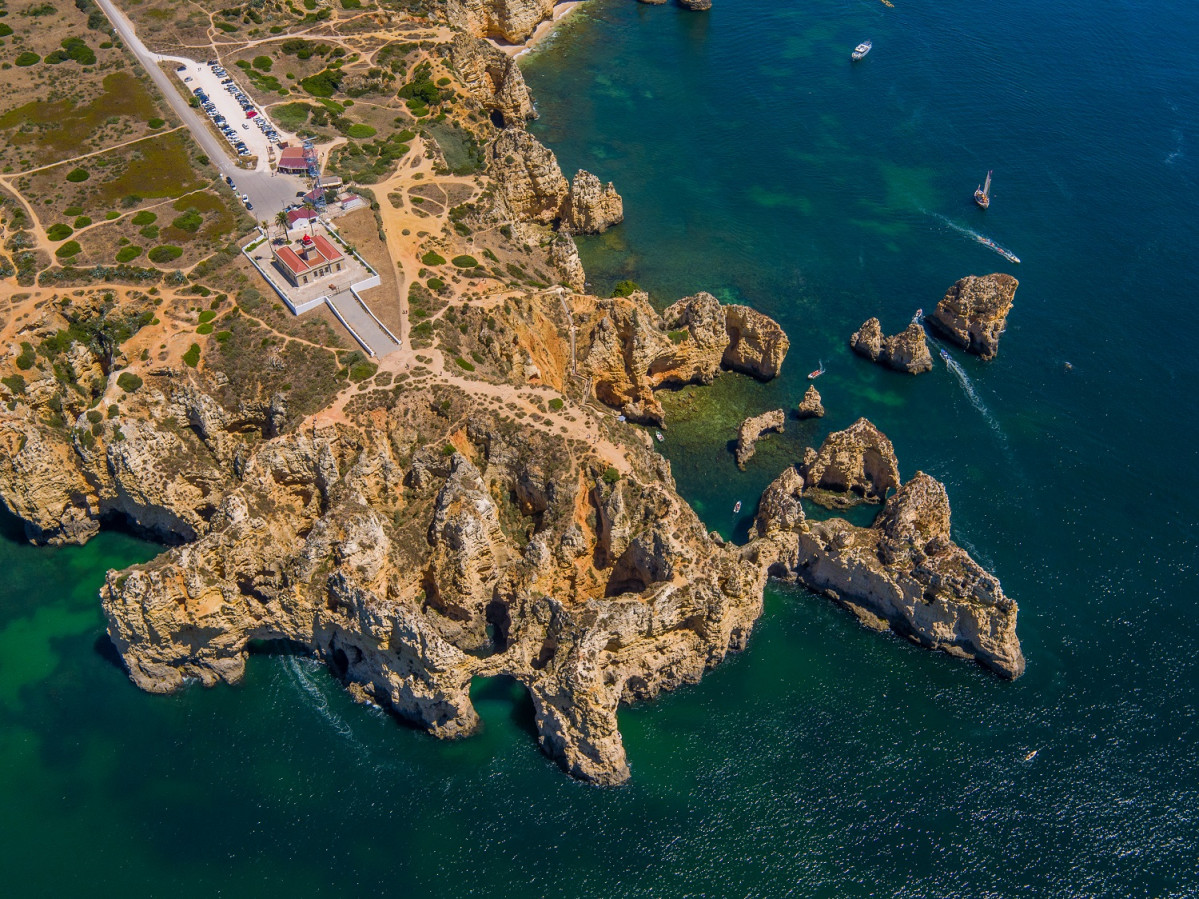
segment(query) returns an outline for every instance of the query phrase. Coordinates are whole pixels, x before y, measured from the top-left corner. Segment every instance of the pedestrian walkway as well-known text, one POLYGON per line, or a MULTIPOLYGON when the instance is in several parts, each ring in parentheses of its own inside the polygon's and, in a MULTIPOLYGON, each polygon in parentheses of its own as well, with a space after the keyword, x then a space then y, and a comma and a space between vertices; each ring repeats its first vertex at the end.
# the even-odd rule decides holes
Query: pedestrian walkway
POLYGON ((337 315, 369 353, 378 358, 382 358, 399 349, 400 345, 396 339, 378 323, 374 317, 365 310, 360 302, 348 288, 330 296, 327 301, 337 315))

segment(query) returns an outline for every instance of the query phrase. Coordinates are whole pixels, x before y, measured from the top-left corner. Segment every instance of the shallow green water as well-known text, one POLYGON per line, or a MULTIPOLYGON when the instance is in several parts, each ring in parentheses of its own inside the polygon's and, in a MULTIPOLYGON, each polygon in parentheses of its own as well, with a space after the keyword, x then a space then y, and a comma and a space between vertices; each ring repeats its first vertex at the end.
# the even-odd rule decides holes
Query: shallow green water
POLYGON ((663 303, 702 288, 775 315, 793 339, 784 377, 766 386, 737 376, 670 396, 666 452, 682 489, 712 527, 739 534, 761 488, 807 443, 866 414, 893 438, 905 477, 922 468, 948 484, 956 536, 1017 598, 1028 673, 1015 683, 862 629, 825 600, 773 587, 749 648, 694 687, 620 714, 634 782, 618 791, 587 788, 567 780, 536 748, 527 702, 506 683, 478 685, 485 732, 470 741, 442 744, 354 703, 318 666, 290 656, 255 656, 244 685, 156 698, 135 690, 105 651, 95 594, 106 568, 149 558, 155 547, 111 533, 80 549, 31 549, 7 537, 0 549, 0 836, 5 888, 34 895, 345 895, 353 891, 462 896, 1183 896, 1199 891, 1196 564, 1196 291, 1195 157, 1199 66, 1186 48, 1199 34, 1195 5, 1164 1, 1053 5, 1007 0, 983 8, 820 1, 799 5, 720 0, 711 15, 616 0, 595 0, 525 67, 543 116, 535 128, 570 171, 583 166, 618 184, 629 221, 582 248, 595 287, 633 276, 663 303), (1011 269, 1022 281, 998 359, 909 379, 850 356, 844 340, 870 314, 892 333, 961 275, 1011 269), (818 359, 827 418, 767 439, 745 473, 737 472, 726 445, 740 416, 797 402, 818 359), (1025 260, 1014 269, 936 217, 994 237, 1025 260), (968 199, 988 167, 996 170, 994 205, 982 215, 968 199), (850 67, 847 50, 867 36, 876 46, 862 66, 850 67))

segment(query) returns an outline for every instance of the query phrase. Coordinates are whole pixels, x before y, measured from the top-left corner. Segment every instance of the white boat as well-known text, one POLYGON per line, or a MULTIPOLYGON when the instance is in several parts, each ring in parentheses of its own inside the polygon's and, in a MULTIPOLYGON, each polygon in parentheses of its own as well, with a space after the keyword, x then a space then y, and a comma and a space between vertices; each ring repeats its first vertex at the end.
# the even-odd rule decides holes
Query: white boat
POLYGON ((851 59, 854 61, 858 61, 864 58, 869 53, 872 48, 872 41, 866 40, 855 47, 851 54, 851 59))
POLYGON ((733 515, 738 514, 741 510, 742 506, 742 502, 738 500, 735 504, 733 508, 733 515))
POLYGON ((813 380, 825 373, 825 368, 821 359, 820 363, 819 368, 810 372, 807 376, 809 380, 813 380))
POLYGON ((664 441, 664 437, 661 431, 655 431, 655 438, 660 442, 664 441))
POLYGON ((980 185, 973 194, 974 201, 981 209, 988 209, 990 202, 990 192, 992 172, 988 170, 984 185, 980 185))
POLYGON ((919 325, 922 325, 924 317, 923 308, 918 308, 915 313, 912 319, 912 323, 919 325))

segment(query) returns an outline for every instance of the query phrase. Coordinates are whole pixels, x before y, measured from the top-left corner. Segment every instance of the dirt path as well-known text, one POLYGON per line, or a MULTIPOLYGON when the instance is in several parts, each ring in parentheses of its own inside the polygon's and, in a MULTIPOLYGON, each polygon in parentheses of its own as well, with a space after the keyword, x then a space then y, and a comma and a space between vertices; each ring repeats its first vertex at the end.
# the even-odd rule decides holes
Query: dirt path
POLYGON ((7 174, 5 178, 17 178, 100 155, 144 141, 159 138, 167 134, 186 129, 186 125, 181 125, 165 130, 160 130, 148 135, 122 142, 106 148, 89 152, 23 171, 7 174))

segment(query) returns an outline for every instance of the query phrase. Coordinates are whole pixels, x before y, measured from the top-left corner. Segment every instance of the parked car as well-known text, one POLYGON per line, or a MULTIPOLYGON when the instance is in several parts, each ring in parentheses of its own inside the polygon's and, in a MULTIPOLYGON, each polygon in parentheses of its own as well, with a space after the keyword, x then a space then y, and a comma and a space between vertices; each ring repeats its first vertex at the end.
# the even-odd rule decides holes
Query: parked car
POLYGON ((251 202, 247 201, 245 204, 245 208, 248 210, 253 210, 253 205, 251 202))
POLYGON ((235 187, 234 182, 230 176, 225 176, 225 179, 227 183, 230 187, 235 187))

